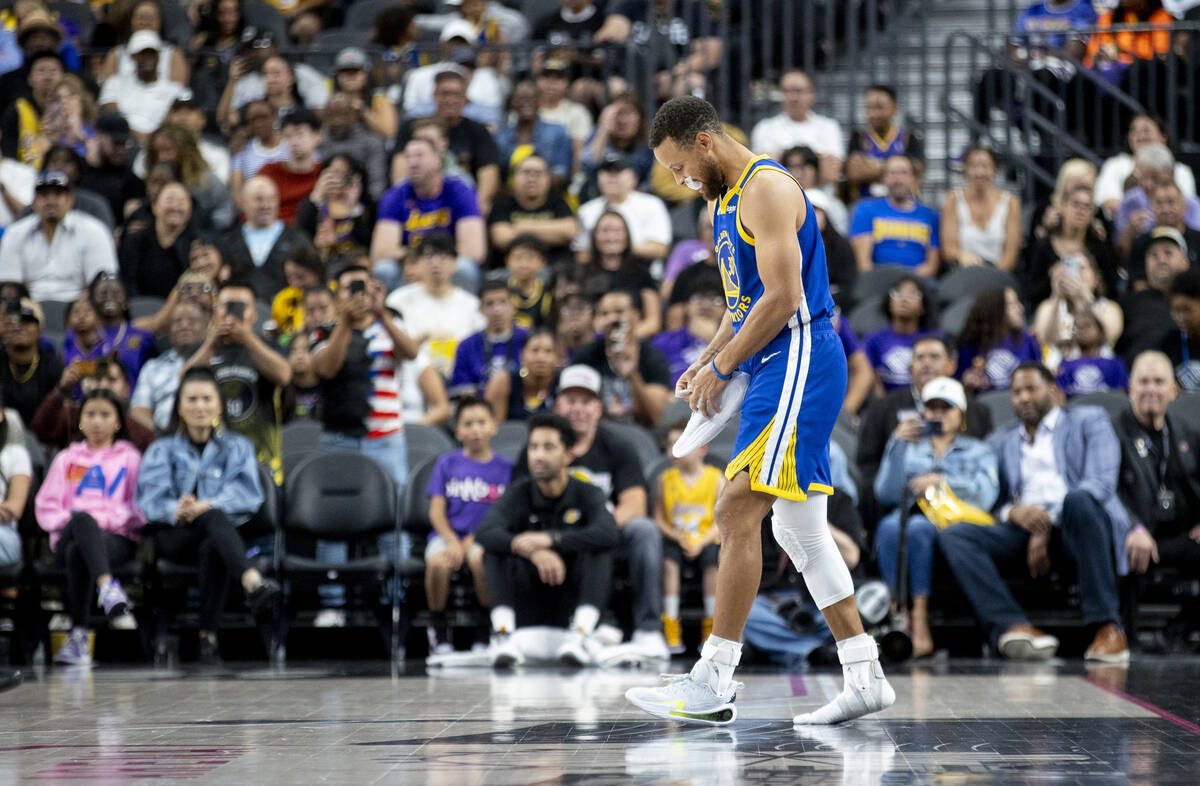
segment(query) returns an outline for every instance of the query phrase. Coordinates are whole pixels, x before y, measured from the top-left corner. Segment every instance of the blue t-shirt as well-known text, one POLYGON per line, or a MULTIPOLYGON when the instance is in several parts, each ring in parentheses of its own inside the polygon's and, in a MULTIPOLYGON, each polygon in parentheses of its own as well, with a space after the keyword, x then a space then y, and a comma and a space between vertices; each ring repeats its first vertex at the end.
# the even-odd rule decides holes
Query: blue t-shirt
POLYGON ((508 340, 500 342, 490 342, 483 330, 469 336, 456 346, 454 364, 448 387, 448 394, 453 397, 470 394, 482 397, 485 387, 493 372, 500 369, 517 369, 520 364, 519 358, 528 334, 527 330, 515 327, 508 340))
POLYGON ((1123 363, 1118 357, 1079 357, 1062 363, 1058 370, 1058 385, 1069 398, 1096 392, 1112 390, 1126 390, 1128 386, 1128 375, 1123 363))
MULTIPOLYGON (((1010 378, 1013 370, 1022 362, 1042 360, 1041 346, 1032 335, 1025 331, 1017 341, 1008 335, 986 355, 984 367, 988 378, 988 389, 997 390, 1006 390, 1010 388, 1010 378)), ((968 345, 960 345, 958 353, 958 376, 960 380, 963 374, 972 367, 979 353, 976 347, 968 345)))
POLYGON ((913 348, 917 341, 926 336, 942 337, 941 331, 920 331, 905 335, 898 334, 889 327, 867 336, 865 343, 865 353, 887 391, 912 385, 910 370, 913 348))
POLYGON ((871 234, 873 243, 872 261, 874 265, 893 264, 914 268, 926 262, 927 248, 939 248, 939 214, 931 208, 918 202, 909 210, 901 210, 893 206, 886 197, 860 201, 854 211, 850 233, 852 238, 871 234))
POLYGON ((447 500, 446 515, 451 527, 457 535, 462 536, 474 533, 489 509, 503 493, 511 478, 513 463, 504 457, 494 453, 492 460, 486 463, 480 463, 467 457, 461 449, 441 456, 435 466, 426 492, 429 497, 441 496, 447 500))
POLYGON ((668 362, 672 387, 692 363, 696 361, 708 344, 708 342, 693 335, 685 328, 674 331, 662 333, 653 338, 650 343, 664 354, 668 362))
POLYGON ((442 190, 437 196, 430 198, 419 197, 414 191, 410 182, 406 180, 386 191, 381 200, 378 211, 378 220, 390 220, 399 222, 402 227, 401 244, 406 247, 416 245, 420 237, 434 231, 453 232, 458 221, 465 218, 481 216, 478 206, 476 193, 473 188, 463 181, 451 176, 445 177, 442 190))
MULTIPOLYGON (((1052 8, 1046 3, 1037 3, 1022 11, 1015 24, 1016 34, 1030 33, 1036 35, 1036 43, 1060 48, 1065 45, 1067 31, 1096 27, 1098 16, 1092 3, 1087 0, 1077 0, 1067 8, 1052 8), (1057 32, 1057 35, 1046 35, 1057 32)), ((1028 36, 1017 35, 1014 42, 1022 46, 1027 45, 1028 36)))

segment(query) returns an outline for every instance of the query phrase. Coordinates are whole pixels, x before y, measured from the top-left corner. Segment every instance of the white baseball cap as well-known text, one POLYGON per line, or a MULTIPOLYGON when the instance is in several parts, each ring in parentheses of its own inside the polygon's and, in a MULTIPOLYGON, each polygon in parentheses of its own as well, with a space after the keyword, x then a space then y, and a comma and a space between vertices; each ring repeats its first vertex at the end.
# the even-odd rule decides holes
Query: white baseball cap
POLYGON ((130 54, 134 54, 147 50, 152 50, 159 51, 162 47, 162 41, 158 34, 149 30, 142 30, 136 32, 131 35, 128 41, 127 50, 130 54))
POLYGON ((922 401, 926 403, 935 400, 943 401, 955 407, 961 411, 965 412, 967 408, 965 393, 961 383, 949 377, 938 377, 927 383, 921 392, 922 401))
POLYGON ((454 38, 461 38, 471 43, 477 40, 478 36, 473 25, 465 19, 460 18, 449 21, 442 29, 440 35, 440 42, 444 43, 454 38))
POLYGON ((559 394, 573 388, 585 389, 600 398, 601 395, 601 376, 599 372, 590 366, 577 364, 566 368, 560 373, 557 389, 559 394))

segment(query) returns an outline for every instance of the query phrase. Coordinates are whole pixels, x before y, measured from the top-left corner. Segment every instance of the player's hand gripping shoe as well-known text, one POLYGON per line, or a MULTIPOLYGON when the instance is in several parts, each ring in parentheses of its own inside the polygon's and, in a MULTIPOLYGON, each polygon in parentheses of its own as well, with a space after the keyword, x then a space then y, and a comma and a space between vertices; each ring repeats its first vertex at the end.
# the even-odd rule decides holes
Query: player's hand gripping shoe
POLYGON ((716 669, 709 661, 701 659, 687 675, 662 675, 666 683, 659 687, 642 687, 629 689, 625 695, 632 704, 654 716, 698 725, 721 726, 732 723, 738 717, 734 703, 736 692, 743 687, 742 683, 730 682, 723 692, 717 693, 718 677, 716 669))
POLYGON ((750 378, 748 374, 738 371, 733 374, 733 378, 726 386, 720 397, 718 411, 710 418, 699 412, 692 413, 685 429, 672 448, 672 456, 682 457, 707 444, 719 434, 734 416, 738 414, 749 384, 750 378))

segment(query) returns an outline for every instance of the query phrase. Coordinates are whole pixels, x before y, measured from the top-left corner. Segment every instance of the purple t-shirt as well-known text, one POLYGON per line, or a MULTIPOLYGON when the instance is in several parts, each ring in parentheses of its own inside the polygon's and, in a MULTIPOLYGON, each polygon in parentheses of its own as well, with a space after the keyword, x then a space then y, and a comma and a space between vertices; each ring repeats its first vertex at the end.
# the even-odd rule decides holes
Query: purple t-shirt
POLYGON ((664 268, 662 276, 662 281, 673 281, 682 270, 707 258, 711 246, 698 240, 684 240, 676 244, 664 268))
POLYGON ((835 316, 834 321, 838 335, 843 345, 845 356, 848 359, 862 348, 859 339, 850 326, 848 320, 840 313, 835 316))
POLYGON ((678 330, 659 334, 650 340, 651 345, 659 349, 666 357, 670 369, 671 385, 674 385, 691 364, 695 362, 709 343, 693 335, 684 328, 678 330))
POLYGON ((1081 357, 1063 362, 1058 368, 1058 385, 1069 398, 1096 392, 1112 390, 1126 390, 1128 386, 1128 375, 1123 363, 1118 357, 1081 357))
POLYGON ((419 197, 414 191, 410 182, 406 180, 386 191, 381 200, 378 211, 378 220, 391 220, 399 222, 402 227, 401 244, 407 246, 414 245, 413 240, 434 231, 444 231, 453 234, 457 222, 464 218, 481 216, 478 206, 476 193, 468 184, 454 177, 444 177, 443 189, 437 196, 430 198, 419 197))
POLYGON ((456 535, 463 536, 475 532, 487 511, 504 492, 512 474, 513 463, 504 457, 494 453, 492 460, 485 464, 469 459, 461 449, 441 456, 435 466, 426 492, 429 497, 442 496, 447 500, 446 516, 456 535))
POLYGON ((886 390, 891 390, 911 386, 910 368, 913 348, 918 339, 931 335, 941 337, 940 331, 920 331, 905 335, 898 334, 889 327, 867 336, 865 343, 865 352, 886 390))
MULTIPOLYGON (((1016 341, 1009 335, 997 346, 988 352, 984 363, 990 389, 999 390, 1006 390, 1010 388, 1010 378, 1013 370, 1022 362, 1042 360, 1041 347, 1033 336, 1026 332, 1016 341)), ((977 347, 961 345, 958 352, 958 376, 961 380, 963 373, 971 368, 978 353, 977 347)))

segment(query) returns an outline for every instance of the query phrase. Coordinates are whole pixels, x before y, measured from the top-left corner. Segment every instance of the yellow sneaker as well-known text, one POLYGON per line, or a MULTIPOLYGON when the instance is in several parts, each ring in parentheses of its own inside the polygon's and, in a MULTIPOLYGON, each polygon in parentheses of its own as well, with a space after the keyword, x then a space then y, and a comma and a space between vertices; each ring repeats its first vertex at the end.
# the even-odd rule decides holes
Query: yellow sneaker
POLYGON ((710 617, 706 617, 702 619, 701 628, 701 647, 710 635, 711 635, 713 626, 713 619, 710 617))
POLYGON ((679 619, 670 617, 663 613, 662 617, 664 630, 664 636, 667 642, 668 650, 671 654, 680 654, 684 652, 685 648, 682 641, 682 629, 679 619))

